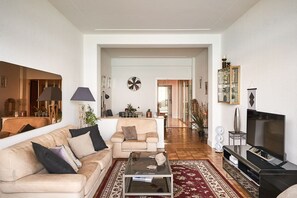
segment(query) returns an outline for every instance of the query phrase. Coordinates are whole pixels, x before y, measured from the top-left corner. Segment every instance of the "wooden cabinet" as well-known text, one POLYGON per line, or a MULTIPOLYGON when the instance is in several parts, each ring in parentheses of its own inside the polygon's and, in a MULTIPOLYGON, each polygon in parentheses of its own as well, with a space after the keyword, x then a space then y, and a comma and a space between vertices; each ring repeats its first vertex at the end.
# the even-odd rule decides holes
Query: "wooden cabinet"
POLYGON ((223 69, 219 69, 218 72, 218 102, 221 102, 231 104, 240 104, 240 66, 230 66, 228 67, 223 69))

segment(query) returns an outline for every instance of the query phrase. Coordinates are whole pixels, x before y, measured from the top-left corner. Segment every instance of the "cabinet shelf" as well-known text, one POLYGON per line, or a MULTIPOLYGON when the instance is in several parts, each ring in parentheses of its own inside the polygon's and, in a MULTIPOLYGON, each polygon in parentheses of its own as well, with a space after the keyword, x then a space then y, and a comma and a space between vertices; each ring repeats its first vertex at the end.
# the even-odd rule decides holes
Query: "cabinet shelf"
POLYGON ((218 70, 218 102, 230 104, 239 104, 240 102, 240 66, 230 66, 230 67, 218 70))

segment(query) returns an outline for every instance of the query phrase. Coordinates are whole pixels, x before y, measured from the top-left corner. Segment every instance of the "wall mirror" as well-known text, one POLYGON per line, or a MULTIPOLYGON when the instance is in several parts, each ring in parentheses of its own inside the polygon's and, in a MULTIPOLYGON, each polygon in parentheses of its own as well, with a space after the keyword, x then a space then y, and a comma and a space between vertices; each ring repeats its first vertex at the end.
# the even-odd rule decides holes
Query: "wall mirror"
POLYGON ((0 130, 0 138, 4 138, 7 137, 45 126, 55 123, 60 122, 62 118, 62 95, 61 91, 62 85, 62 78, 60 75, 34 69, 1 61, 0 62, 0 130))

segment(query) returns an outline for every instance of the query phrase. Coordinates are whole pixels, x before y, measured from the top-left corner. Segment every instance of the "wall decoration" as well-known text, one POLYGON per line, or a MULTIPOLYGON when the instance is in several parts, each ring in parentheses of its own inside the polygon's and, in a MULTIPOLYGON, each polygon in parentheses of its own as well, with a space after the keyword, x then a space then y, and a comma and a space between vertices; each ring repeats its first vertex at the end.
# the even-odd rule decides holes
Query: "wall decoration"
POLYGON ((141 82, 139 78, 137 77, 130 77, 127 82, 127 85, 130 90, 135 91, 139 90, 141 86, 141 82))
POLYGON ((256 92, 257 88, 251 88, 246 90, 248 90, 248 109, 255 110, 256 110, 256 92))
POLYGON ((5 88, 7 85, 7 80, 6 76, 1 75, 0 78, 0 88, 5 88))
POLYGON ((222 152, 223 150, 223 143, 224 137, 223 139, 224 128, 221 126, 217 126, 215 130, 216 134, 215 138, 216 142, 215 147, 215 152, 222 152))
POLYGON ((199 86, 201 90, 202 88, 202 77, 200 77, 199 82, 199 86))
POLYGON ((208 82, 205 82, 205 95, 208 95, 208 82))
POLYGON ((106 88, 106 77, 104 74, 101 78, 101 86, 103 89, 106 88))

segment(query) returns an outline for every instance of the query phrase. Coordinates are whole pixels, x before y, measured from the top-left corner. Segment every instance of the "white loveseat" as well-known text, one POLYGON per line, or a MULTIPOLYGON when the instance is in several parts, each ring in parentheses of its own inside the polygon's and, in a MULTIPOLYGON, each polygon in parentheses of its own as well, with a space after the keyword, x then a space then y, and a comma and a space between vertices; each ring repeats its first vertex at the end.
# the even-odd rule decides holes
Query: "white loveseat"
POLYGON ((68 145, 67 138, 71 137, 69 130, 75 128, 72 126, 68 126, 63 128, 55 130, 49 133, 20 143, 4 149, 0 151, 0 197, 3 198, 65 198, 86 198, 93 197, 112 163, 112 144, 107 143, 108 148, 96 152, 92 154, 79 159, 82 163, 82 167, 78 170, 77 174, 48 174, 41 163, 37 159, 33 150, 31 141, 47 147, 53 147, 61 145, 68 145))
POLYGON ((155 119, 145 118, 120 118, 117 123, 116 132, 112 135, 111 140, 113 144, 113 158, 128 158, 132 151, 157 151, 157 144, 159 141, 157 130, 157 124, 155 119), (126 127, 129 126, 135 126, 137 135, 137 139, 133 140, 126 140, 123 132, 122 127, 126 127))

